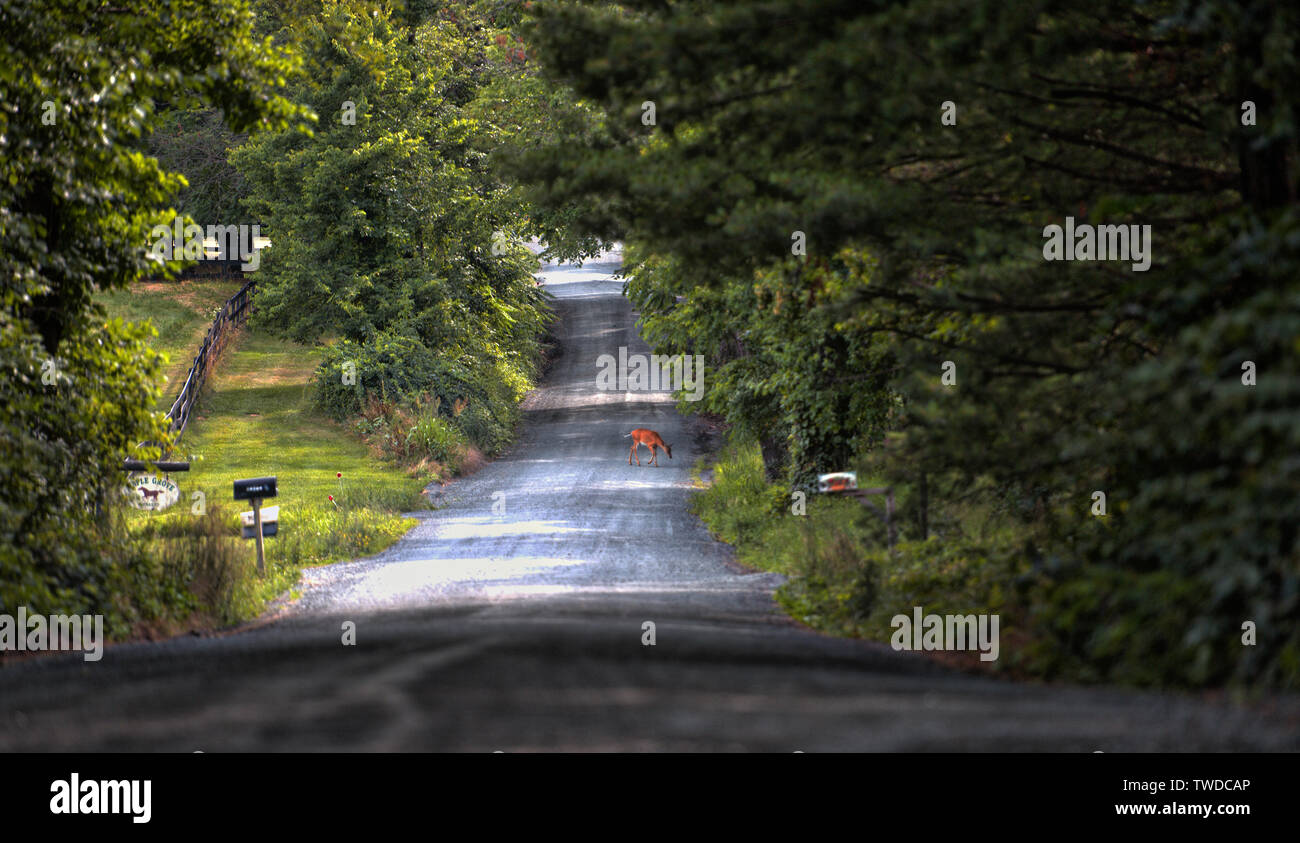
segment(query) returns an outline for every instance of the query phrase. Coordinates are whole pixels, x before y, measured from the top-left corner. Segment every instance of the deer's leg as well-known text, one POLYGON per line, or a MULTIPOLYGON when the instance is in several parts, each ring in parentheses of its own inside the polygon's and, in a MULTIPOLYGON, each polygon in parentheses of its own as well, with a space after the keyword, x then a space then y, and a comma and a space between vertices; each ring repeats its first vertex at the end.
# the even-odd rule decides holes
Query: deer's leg
POLYGON ((652 457, 651 464, 657 467, 657 455, 658 449, 653 443, 650 447, 651 447, 652 453, 652 457))

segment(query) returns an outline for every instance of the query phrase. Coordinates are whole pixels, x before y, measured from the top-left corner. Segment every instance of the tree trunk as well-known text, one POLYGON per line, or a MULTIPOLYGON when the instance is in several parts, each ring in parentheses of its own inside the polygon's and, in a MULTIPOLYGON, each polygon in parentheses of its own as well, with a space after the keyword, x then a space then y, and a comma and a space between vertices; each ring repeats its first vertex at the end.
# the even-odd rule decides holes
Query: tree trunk
POLYGON ((760 445, 764 467, 765 480, 769 483, 778 483, 784 481, 788 454, 788 444, 785 436, 765 436, 760 439, 760 445))
POLYGON ((928 476, 926 472, 921 471, 919 481, 919 505, 918 509, 920 538, 923 541, 928 538, 928 476))
MULTIPOLYGON (((1253 143, 1259 138, 1260 129, 1238 126, 1237 143, 1238 160, 1241 173, 1241 191, 1246 204, 1258 212, 1264 212, 1282 207, 1295 201, 1296 189, 1291 180, 1288 164, 1288 149, 1279 138, 1258 149, 1252 149, 1253 143)), ((1233 45, 1241 58, 1241 77, 1236 80, 1237 97, 1243 102, 1247 100, 1255 102, 1257 122, 1267 121, 1276 108, 1272 92, 1258 84, 1251 76, 1251 70, 1263 64, 1262 40, 1269 34, 1269 21, 1260 19, 1241 32, 1233 45)))

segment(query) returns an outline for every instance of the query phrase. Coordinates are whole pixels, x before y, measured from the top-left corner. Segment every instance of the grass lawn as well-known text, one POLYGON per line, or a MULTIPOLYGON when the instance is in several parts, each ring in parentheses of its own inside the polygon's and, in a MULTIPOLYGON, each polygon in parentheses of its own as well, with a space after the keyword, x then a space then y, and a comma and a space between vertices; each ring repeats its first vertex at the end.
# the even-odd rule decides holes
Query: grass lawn
MULTIPOLYGON (((817 494, 806 496, 801 510, 785 485, 766 483, 758 444, 747 442, 726 446, 711 464, 696 466, 697 492, 692 496, 691 507, 716 537, 736 547, 736 560, 753 569, 779 572, 791 578, 776 592, 776 600, 791 617, 828 634, 890 642, 895 631, 892 620, 898 613, 909 616, 917 605, 934 614, 1001 614, 1004 649, 998 662, 981 662, 975 652, 940 654, 934 657, 964 669, 1013 672, 1027 669, 1029 654, 1022 651, 1028 619, 1016 596, 1016 580, 1027 572, 1028 562, 1023 552, 1026 535, 1005 524, 985 504, 932 502, 928 537, 917 536, 909 505, 914 500, 912 488, 895 480, 899 541, 892 551, 888 548, 887 530, 880 517, 855 500, 817 494), (704 483, 702 471, 711 467, 711 479, 704 483)), ((891 485, 870 461, 854 466, 861 488, 891 485)))
MULTIPOLYGON (((278 478, 278 497, 264 501, 263 506, 280 506, 279 534, 265 540, 267 575, 263 578, 253 577, 254 542, 242 541, 234 550, 237 586, 228 591, 229 605, 211 607, 211 615, 225 622, 257 616, 270 600, 294 587, 303 567, 377 554, 417 523, 402 513, 425 507, 423 479, 376 455, 353 432, 313 410, 311 398, 312 381, 321 351, 279 339, 245 327, 226 350, 206 386, 178 450, 191 461, 191 471, 171 475, 181 488, 181 500, 163 513, 130 512, 131 528, 153 542, 168 542, 196 521, 198 505, 216 513, 225 535, 237 535, 238 513, 252 508, 246 501, 233 501, 233 480, 271 475, 278 478)), ((171 303, 147 304, 149 311, 170 313, 171 303)))
POLYGON ((152 349, 166 353, 169 359, 163 371, 168 380, 162 392, 159 407, 166 411, 174 400, 192 363, 205 333, 215 317, 215 311, 240 289, 242 282, 238 280, 195 279, 160 282, 143 282, 132 285, 129 289, 102 294, 97 299, 105 308, 109 319, 120 318, 134 322, 150 321, 158 332, 149 345, 152 349))

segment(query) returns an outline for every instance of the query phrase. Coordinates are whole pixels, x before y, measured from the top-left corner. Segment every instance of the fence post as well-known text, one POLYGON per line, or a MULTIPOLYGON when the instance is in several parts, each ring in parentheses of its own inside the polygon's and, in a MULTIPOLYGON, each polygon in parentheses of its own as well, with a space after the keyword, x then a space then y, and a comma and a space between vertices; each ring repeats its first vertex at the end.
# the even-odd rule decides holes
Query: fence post
POLYGON ((255 281, 249 280, 224 303, 206 333, 198 353, 193 362, 181 391, 166 417, 169 432, 178 431, 177 440, 184 433, 193 406, 204 384, 210 365, 226 346, 230 333, 227 329, 228 323, 237 328, 247 303, 255 287, 255 281))

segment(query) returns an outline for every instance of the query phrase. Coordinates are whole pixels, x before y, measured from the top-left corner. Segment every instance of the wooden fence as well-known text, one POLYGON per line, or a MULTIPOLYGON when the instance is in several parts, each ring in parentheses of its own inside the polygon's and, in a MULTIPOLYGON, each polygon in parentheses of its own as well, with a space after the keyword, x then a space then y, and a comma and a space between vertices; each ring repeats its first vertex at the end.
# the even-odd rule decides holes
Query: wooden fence
POLYGON ((179 394, 166 417, 169 423, 169 431, 175 433, 177 442, 186 429, 194 405, 200 394, 211 366, 216 360, 238 327, 245 322, 251 309, 251 300, 255 290, 255 281, 249 280, 223 306, 206 333, 202 344, 179 394))

